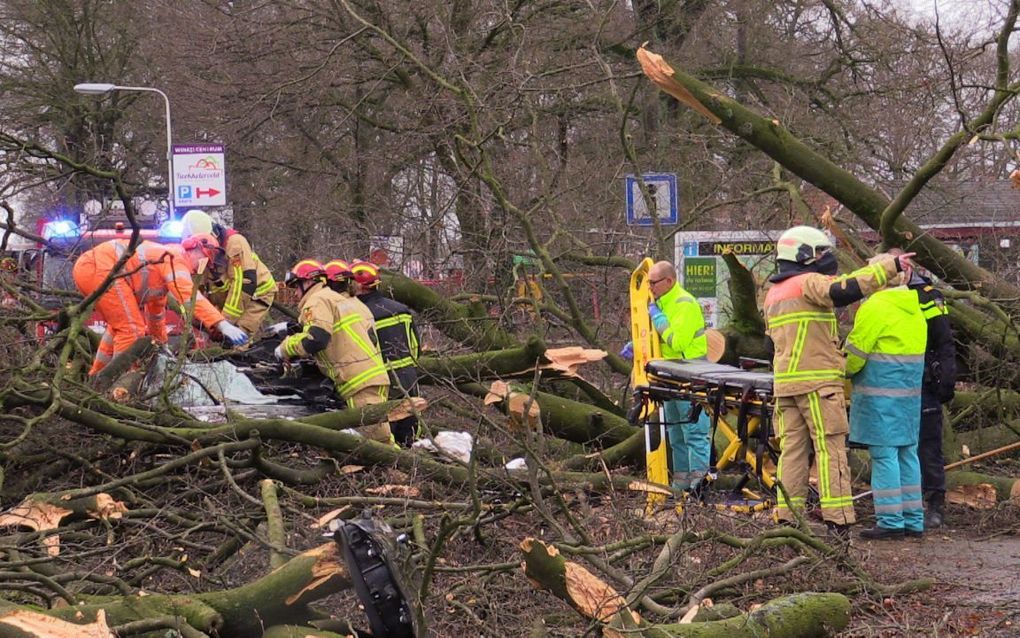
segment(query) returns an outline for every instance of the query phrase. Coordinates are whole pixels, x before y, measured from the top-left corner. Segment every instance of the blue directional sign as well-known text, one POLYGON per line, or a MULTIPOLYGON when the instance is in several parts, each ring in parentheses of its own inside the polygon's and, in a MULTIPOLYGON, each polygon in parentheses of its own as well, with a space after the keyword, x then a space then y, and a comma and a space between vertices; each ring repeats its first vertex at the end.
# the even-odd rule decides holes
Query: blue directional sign
MULTIPOLYGON (((677 180, 676 174, 670 173, 649 173, 641 175, 655 206, 654 215, 659 218, 659 223, 665 225, 676 225, 679 221, 679 202, 677 180)), ((627 224, 639 226, 653 226, 653 212, 648 210, 645 199, 642 195, 639 182, 635 175, 627 175, 625 180, 626 188, 626 202, 627 224)))

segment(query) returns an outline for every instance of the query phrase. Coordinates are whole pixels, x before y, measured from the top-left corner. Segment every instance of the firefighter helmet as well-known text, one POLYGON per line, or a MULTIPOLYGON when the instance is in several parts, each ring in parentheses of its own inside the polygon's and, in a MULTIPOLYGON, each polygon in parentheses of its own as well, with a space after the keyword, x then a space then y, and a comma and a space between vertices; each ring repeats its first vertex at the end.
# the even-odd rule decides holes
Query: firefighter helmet
POLYGON ((211 234, 213 231, 213 223, 211 217, 202 210, 193 209, 186 212, 181 219, 182 225, 182 238, 187 238, 193 235, 202 234, 211 234))
POLYGON ((180 245, 186 250, 202 249, 204 253, 220 248, 219 243, 215 236, 209 233, 196 233, 185 238, 180 245))
POLYGON ((368 287, 373 286, 378 284, 380 280, 378 266, 371 262, 362 260, 355 260, 351 265, 351 271, 353 279, 360 285, 368 287))
POLYGON ((339 259, 335 259, 323 265, 327 278, 331 281, 335 281, 347 279, 351 277, 351 267, 346 261, 339 259))
POLYGON ((326 274, 324 267, 320 262, 312 259, 305 259, 296 263, 287 273, 284 280, 285 286, 295 286, 298 282, 325 278, 326 274))
POLYGON ((804 264, 811 264, 820 256, 820 252, 831 248, 832 244, 827 235, 820 230, 809 226, 796 226, 784 231, 777 242, 777 259, 804 264))

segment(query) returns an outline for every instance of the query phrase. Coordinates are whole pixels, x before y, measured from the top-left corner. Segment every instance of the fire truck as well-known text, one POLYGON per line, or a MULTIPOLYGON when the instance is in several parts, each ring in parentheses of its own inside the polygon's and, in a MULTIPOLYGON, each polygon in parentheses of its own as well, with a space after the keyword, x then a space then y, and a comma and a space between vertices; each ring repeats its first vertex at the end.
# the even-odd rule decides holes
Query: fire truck
MULTIPOLYGON (((42 222, 39 233, 47 242, 40 245, 33 266, 36 279, 42 291, 38 301, 45 308, 57 310, 68 303, 66 298, 48 293, 48 291, 76 291, 71 270, 76 260, 82 253, 103 242, 114 239, 130 239, 132 230, 126 219, 113 217, 85 224, 68 219, 55 219, 42 222)), ((180 243, 183 224, 180 220, 169 220, 161 222, 154 220, 139 221, 140 228, 139 239, 165 244, 180 243)), ((180 316, 168 308, 166 318, 168 333, 171 337, 181 334, 182 324, 180 316)), ((98 313, 93 313, 86 323, 87 328, 101 334, 105 332, 106 324, 98 313)), ((56 321, 43 321, 37 325, 37 335, 42 341, 57 329, 56 321)), ((196 330, 196 338, 203 343, 209 342, 204 334, 196 330)))

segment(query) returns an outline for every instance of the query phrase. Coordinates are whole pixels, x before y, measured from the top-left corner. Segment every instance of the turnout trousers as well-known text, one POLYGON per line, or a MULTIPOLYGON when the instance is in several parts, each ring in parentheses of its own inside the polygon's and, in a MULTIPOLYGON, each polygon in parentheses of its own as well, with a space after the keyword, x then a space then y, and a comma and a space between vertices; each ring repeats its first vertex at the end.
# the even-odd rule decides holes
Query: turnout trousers
POLYGON ((664 402, 663 409, 667 430, 667 435, 671 450, 672 472, 672 486, 676 489, 689 489, 697 486, 708 472, 710 463, 710 419, 705 411, 700 411, 698 419, 692 423, 688 422, 691 409, 691 401, 674 400, 664 402))
POLYGON ((793 510, 803 510, 808 492, 810 455, 813 449, 817 471, 821 513, 824 520, 844 526, 855 522, 851 490, 851 480, 845 441, 849 430, 843 388, 825 388, 799 395, 776 398, 774 425, 779 438, 781 450, 776 474, 783 488, 777 495, 776 517, 782 521, 795 520, 793 510))
POLYGON ((871 457, 871 485, 873 492, 877 523, 877 527, 921 532, 924 528, 924 516, 921 492, 921 473, 916 444, 907 446, 868 446, 871 457))
MULTIPOLYGON (((389 386, 384 384, 379 386, 366 386, 346 398, 346 403, 349 408, 361 408, 382 403, 386 401, 388 397, 389 386)), ((390 443, 394 441, 388 421, 384 421, 380 423, 362 426, 357 428, 358 433, 366 438, 385 443, 390 443)))

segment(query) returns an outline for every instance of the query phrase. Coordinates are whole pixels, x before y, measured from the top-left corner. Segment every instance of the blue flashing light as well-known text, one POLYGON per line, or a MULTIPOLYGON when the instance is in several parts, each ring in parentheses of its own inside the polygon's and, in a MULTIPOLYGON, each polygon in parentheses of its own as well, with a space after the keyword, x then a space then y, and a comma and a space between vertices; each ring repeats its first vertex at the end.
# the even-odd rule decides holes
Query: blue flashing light
POLYGON ((57 220, 48 222, 43 226, 42 233, 43 238, 47 240, 75 239, 79 237, 79 226, 70 220, 57 220))
POLYGON ((180 220, 169 220, 162 223, 159 228, 159 237, 165 239, 181 239, 183 232, 183 222, 180 220))

